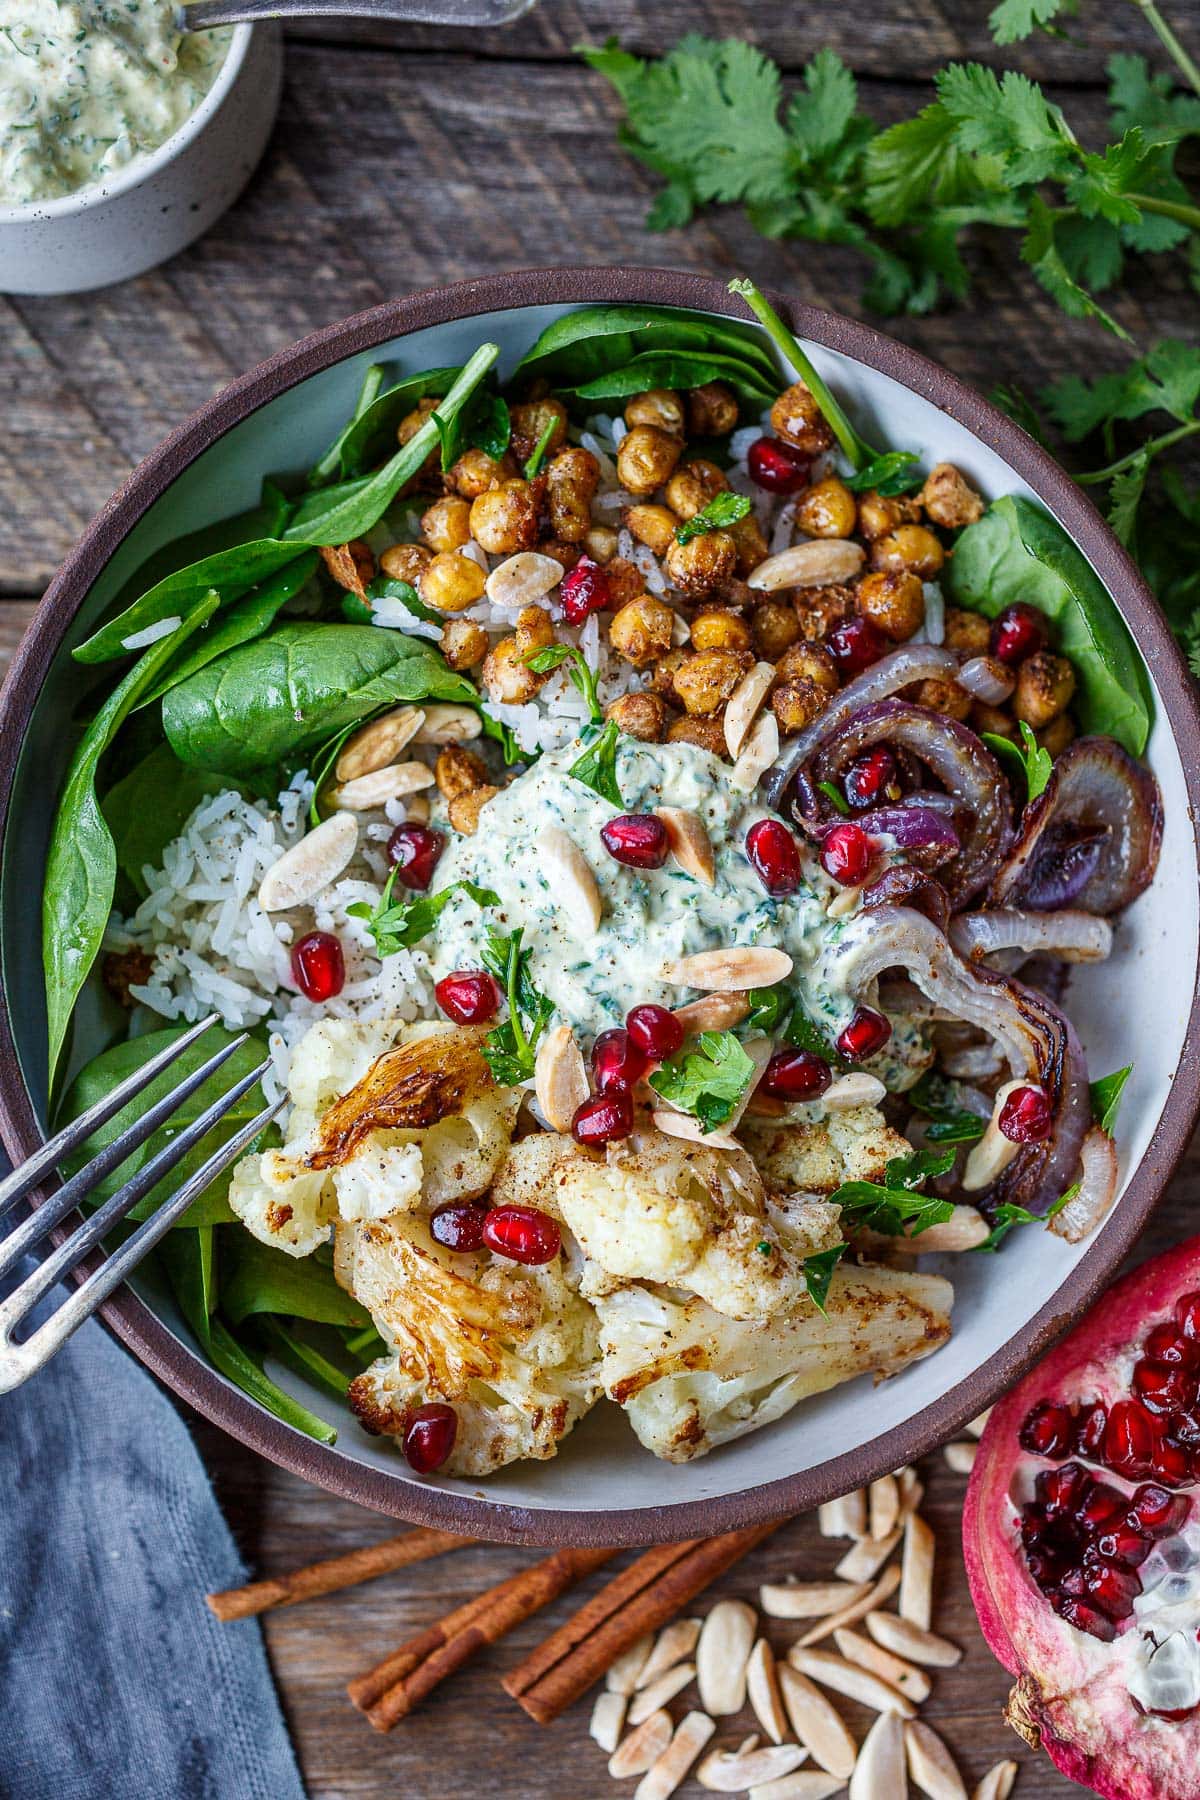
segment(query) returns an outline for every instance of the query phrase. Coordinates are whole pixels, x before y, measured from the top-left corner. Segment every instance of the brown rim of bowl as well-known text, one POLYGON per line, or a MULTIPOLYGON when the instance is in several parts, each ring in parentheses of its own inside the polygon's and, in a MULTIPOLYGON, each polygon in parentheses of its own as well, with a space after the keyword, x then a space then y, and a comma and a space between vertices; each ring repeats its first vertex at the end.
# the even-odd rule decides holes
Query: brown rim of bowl
MULTIPOLYGON (((1148 1150, 1096 1239, 1051 1301, 994 1358, 902 1425, 826 1463, 748 1490, 702 1500, 612 1512, 523 1507, 447 1490, 365 1464, 307 1438, 260 1408, 190 1350, 127 1288, 102 1310, 110 1328, 174 1393, 251 1449, 332 1493, 401 1519, 505 1543, 635 1545, 720 1532, 811 1509, 943 1444, 1015 1381, 1096 1296, 1134 1243, 1186 1147, 1200 1103, 1191 1083, 1173 1082, 1148 1150)), ((235 381, 192 416, 139 465, 84 533, 52 582, 15 657, 0 695, 0 848, 6 839, 10 798, 21 743, 48 669, 92 584, 133 526, 200 452, 263 404, 330 365, 412 331, 499 310, 545 304, 631 303, 691 308, 744 318, 744 311, 720 281, 664 269, 568 267, 517 271, 429 290, 377 307, 309 336, 235 381)), ((1181 655, 1142 576, 1084 494, 1037 443, 981 396, 923 355, 864 324, 776 297, 800 335, 895 379, 966 427, 1028 483, 1076 541, 1119 604, 1157 687, 1177 740, 1200 741, 1200 709, 1181 655)), ((21 1078, 5 992, 0 988, 0 1066, 14 1077, 0 1084, 0 1137, 15 1163, 30 1155, 42 1140, 31 1102, 21 1078)), ((1200 1049, 1200 994, 1193 994, 1180 1064, 1191 1067, 1200 1049)), ((1182 758, 1192 817, 1200 813, 1200 760, 1182 758)))

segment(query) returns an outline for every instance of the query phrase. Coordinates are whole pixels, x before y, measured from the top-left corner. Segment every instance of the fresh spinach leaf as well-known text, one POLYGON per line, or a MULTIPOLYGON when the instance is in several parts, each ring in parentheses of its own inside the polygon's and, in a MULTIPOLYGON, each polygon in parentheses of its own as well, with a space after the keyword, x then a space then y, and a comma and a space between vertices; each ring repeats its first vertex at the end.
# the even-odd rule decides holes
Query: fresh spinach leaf
POLYGON ((1045 790, 1051 776, 1053 760, 1048 751, 1038 745, 1032 730, 1024 720, 1018 722, 1023 741, 1023 747, 1005 736, 988 732, 981 734, 982 740, 1005 764, 1019 772, 1025 786, 1027 800, 1033 800, 1045 790))
POLYGON ((245 791, 234 778, 215 778, 209 773, 181 764, 168 744, 160 744, 105 794, 100 807, 113 839, 118 867, 131 883, 140 899, 148 892, 142 870, 160 866, 166 845, 179 834, 192 811, 201 801, 225 787, 245 791))
POLYGON ((775 378, 774 364, 755 334, 727 319, 678 309, 611 305, 586 307, 560 317, 546 328, 523 358, 514 374, 514 386, 542 378, 553 388, 577 387, 627 365, 639 356, 653 352, 721 353, 751 366, 767 381, 775 378))
POLYGON ((268 1349, 287 1367, 304 1379, 312 1382, 336 1399, 344 1401, 352 1375, 332 1361, 321 1348, 290 1326, 285 1326, 276 1314, 257 1315, 255 1323, 268 1349))
POLYGON ((208 603, 215 593, 219 605, 227 607, 301 555, 303 547, 271 539, 262 539, 219 551, 170 574, 144 593, 72 652, 76 660, 89 665, 127 656, 125 639, 175 616, 187 624, 194 613, 207 606, 209 617, 215 608, 208 603))
POLYGON ((511 418, 508 405, 499 394, 481 389, 470 408, 464 409, 466 442, 472 447, 479 449, 493 461, 499 461, 508 449, 511 439, 511 418))
POLYGON ((1134 1066, 1130 1064, 1107 1076, 1090 1083, 1090 1092, 1093 1118, 1103 1131, 1111 1137, 1125 1086, 1134 1066))
POLYGON ((845 485, 855 492, 875 491, 882 497, 894 497, 911 492, 922 484, 923 478, 917 467, 920 459, 916 453, 904 451, 888 451, 875 457, 861 469, 845 479, 845 485))
POLYGON ((710 351, 649 351, 626 364, 577 385, 562 384, 555 389, 590 407, 654 388, 690 389, 717 380, 730 387, 744 406, 759 411, 779 394, 778 373, 765 374, 749 362, 710 351))
POLYGON ((169 688, 188 678, 227 652, 262 636, 269 628, 282 608, 305 586, 315 572, 319 558, 317 552, 310 551, 293 560, 232 605, 166 668, 159 680, 139 704, 148 707, 169 688))
POLYGON ((165 579, 205 559, 239 546, 279 538, 290 512, 290 502, 277 485, 267 478, 262 482, 259 504, 239 514, 173 538, 145 559, 121 587, 112 604, 114 611, 122 611, 165 579))
POLYGON ((930 1069, 925 1072, 906 1096, 913 1107, 929 1118, 930 1122, 925 1132, 926 1142, 938 1144, 958 1144, 975 1142, 983 1135, 989 1119, 960 1104, 955 1083, 930 1069))
POLYGON ((336 1281, 332 1267, 315 1257, 296 1258, 258 1240, 240 1225, 222 1237, 220 1304, 223 1315, 235 1328, 253 1315, 274 1314, 315 1322, 361 1329, 370 1323, 369 1313, 336 1281))
POLYGON ((399 600, 416 619, 426 622, 443 624, 443 616, 427 606, 421 599, 417 589, 407 581, 389 577, 380 577, 368 584, 366 590, 368 603, 367 612, 369 618, 373 609, 371 603, 384 599, 399 600))
MULTIPOLYGON (((403 419, 422 399, 446 396, 461 372, 460 368, 439 368, 407 377, 386 390, 372 395, 365 407, 361 406, 362 392, 354 415, 311 471, 308 478, 309 488, 321 488, 335 480, 342 481, 359 477, 377 461, 387 457, 395 444, 397 429, 403 419)), ((367 375, 381 372, 377 367, 367 375)))
POLYGON ((695 538, 737 523, 751 511, 752 502, 748 496, 730 491, 720 491, 694 515, 677 526, 674 535, 678 543, 685 544, 695 538))
POLYGON ((348 906, 347 912, 366 921, 380 958, 385 958, 419 942, 433 929, 446 905, 457 892, 465 892, 480 908, 500 905, 499 895, 467 880, 456 881, 432 895, 419 895, 409 900, 393 901, 392 894, 399 869, 393 866, 380 897, 373 908, 364 901, 348 906))
POLYGON ((824 1252, 814 1253, 804 1259, 801 1268, 809 1298, 822 1315, 826 1314, 826 1302, 834 1271, 848 1249, 848 1244, 841 1243, 824 1252))
POLYGON ((621 811, 625 810, 617 775, 617 761, 620 732, 616 720, 610 720, 594 740, 588 743, 580 755, 567 771, 569 775, 587 785, 621 811))
POLYGON ((531 670, 536 673, 547 673, 567 662, 569 679, 588 705, 592 725, 602 726, 604 716, 597 692, 597 678, 582 652, 577 647, 561 644, 554 644, 530 653, 526 660, 531 670))
POLYGON ((534 1076, 536 1044, 554 1012, 553 1002, 534 985, 529 967, 529 952, 522 947, 523 927, 506 934, 488 929, 481 957, 485 968, 497 979, 507 998, 508 1019, 489 1033, 482 1051, 497 1083, 512 1087, 534 1076))
POLYGON ((756 1075, 756 1065, 733 1032, 702 1032, 697 1041, 697 1048, 665 1061, 649 1078, 650 1086, 674 1107, 695 1117, 705 1133, 716 1130, 731 1118, 756 1075))

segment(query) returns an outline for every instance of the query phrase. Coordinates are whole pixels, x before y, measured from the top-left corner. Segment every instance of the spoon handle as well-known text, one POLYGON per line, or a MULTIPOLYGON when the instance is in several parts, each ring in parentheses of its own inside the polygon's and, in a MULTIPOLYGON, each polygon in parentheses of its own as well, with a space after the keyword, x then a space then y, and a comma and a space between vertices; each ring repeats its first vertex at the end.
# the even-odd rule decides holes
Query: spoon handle
POLYGON ((508 23, 527 11, 536 0, 188 0, 179 8, 182 30, 194 31, 243 22, 304 17, 348 17, 469 27, 495 26, 508 23))

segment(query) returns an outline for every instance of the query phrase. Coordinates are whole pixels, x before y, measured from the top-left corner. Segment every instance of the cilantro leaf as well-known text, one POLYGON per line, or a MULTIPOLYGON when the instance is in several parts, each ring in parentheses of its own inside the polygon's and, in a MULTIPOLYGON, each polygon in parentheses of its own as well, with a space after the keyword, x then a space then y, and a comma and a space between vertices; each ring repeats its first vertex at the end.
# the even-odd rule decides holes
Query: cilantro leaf
POLYGON ((363 900, 347 907, 347 913, 365 920, 379 956, 385 958, 422 940, 434 927, 444 908, 456 893, 465 891, 480 908, 500 905, 499 896, 493 891, 464 880, 454 882, 433 895, 421 895, 407 901, 393 902, 392 895, 399 868, 393 866, 378 901, 372 906, 363 900))
POLYGON ((823 1316, 826 1312, 826 1302, 834 1270, 848 1249, 848 1244, 841 1243, 826 1251, 811 1254, 803 1260, 801 1268, 809 1298, 823 1316))
POLYGON ((992 733, 981 733, 983 742, 1010 767, 1019 770, 1025 781, 1027 800, 1033 800, 1045 790, 1052 772, 1053 760, 1048 751, 1037 744, 1035 734, 1023 719, 1019 724, 1023 742, 1023 747, 1007 737, 992 733))
POLYGON ((845 485, 856 492, 874 489, 883 497, 893 497, 910 492, 921 484, 923 477, 914 467, 920 460, 916 453, 901 451, 889 451, 876 456, 864 467, 845 479, 845 485))
POLYGON ((691 541, 695 538, 737 523, 751 511, 752 503, 748 496, 724 489, 718 493, 690 518, 681 522, 675 529, 675 540, 682 545, 691 541))
POLYGON ((1061 1195, 1044 1215, 1035 1214, 1017 1203, 1003 1201, 996 1207, 991 1231, 986 1239, 974 1248, 978 1253, 994 1253, 1017 1225, 1040 1224, 1046 1226, 1079 1191, 1081 1183, 1076 1182, 1061 1195))
POLYGON ((1030 267, 1038 281, 1068 316, 1078 318, 1090 317, 1105 325, 1114 335, 1127 340, 1129 335, 1122 325, 1101 307, 1073 276, 1064 258, 1061 246, 1056 240, 1056 219, 1054 213, 1039 196, 1033 195, 1029 210, 1029 228, 1021 248, 1021 259, 1030 267))
POLYGON ((1106 1134, 1111 1137, 1125 1086, 1134 1066, 1130 1064, 1113 1073, 1090 1084, 1091 1105, 1094 1120, 1106 1134))
POLYGON ((579 649, 566 644, 554 644, 531 652, 526 659, 531 670, 537 673, 547 673, 567 662, 569 679, 588 704, 592 724, 599 726, 603 723, 603 709, 598 699, 596 675, 579 649))
POLYGON ((600 733, 588 744, 567 771, 570 776, 590 787, 622 812, 626 809, 618 783, 616 768, 620 732, 616 722, 610 720, 600 733))
POLYGON ((1063 36, 1060 30, 1053 30, 1053 21, 1061 15, 1074 16, 1077 11, 1078 0, 1001 0, 989 16, 989 28, 996 43, 1002 46, 1029 37, 1036 29, 1063 36))
POLYGON ((554 1012, 554 1003, 534 985, 529 968, 530 953, 522 947, 523 927, 505 935, 489 928, 482 953, 483 966, 499 981, 508 1002, 508 1019, 488 1033, 482 1052, 498 1084, 512 1087, 534 1076, 536 1045, 554 1012))
POLYGON ((956 1084, 932 1070, 927 1070, 906 1096, 911 1105, 931 1120, 925 1131, 926 1142, 940 1144, 959 1144, 976 1142, 984 1133, 989 1119, 959 1104, 956 1084))
POLYGON ((697 1118, 706 1134, 730 1120, 756 1074, 756 1065, 731 1031, 702 1033, 697 1041, 697 1048, 665 1061, 649 1078, 649 1084, 660 1096, 678 1109, 697 1118))

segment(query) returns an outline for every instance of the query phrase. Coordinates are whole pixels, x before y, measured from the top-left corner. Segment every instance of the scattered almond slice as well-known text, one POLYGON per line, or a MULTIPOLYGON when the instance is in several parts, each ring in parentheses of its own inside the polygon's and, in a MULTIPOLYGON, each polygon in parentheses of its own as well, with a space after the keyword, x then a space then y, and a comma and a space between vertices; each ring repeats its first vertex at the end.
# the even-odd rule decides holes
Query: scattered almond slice
POLYGON ((743 677, 728 701, 723 720, 725 740, 730 756, 736 760, 740 754, 756 718, 776 677, 775 666, 768 662, 756 662, 743 677))
POLYGON ((837 1078, 821 1097, 821 1103, 826 1113, 849 1110, 860 1106, 877 1104, 887 1092, 885 1085, 875 1077, 864 1071, 854 1071, 837 1078))
POLYGON ((421 761, 410 761, 377 768, 330 790, 329 799, 335 806, 350 812, 360 812, 382 807, 389 801, 401 798, 434 785, 434 771, 421 761))
POLYGON ((905 1661, 851 1629, 842 1627, 833 1633, 839 1650, 845 1658, 877 1675, 919 1706, 928 1698, 932 1683, 925 1671, 905 1661))
POLYGON ((924 1497, 925 1487, 914 1468, 907 1466, 895 1473, 900 1496, 900 1517, 905 1518, 918 1509, 924 1497))
POLYGON ((745 1702, 748 1661, 757 1636, 757 1618, 753 1608, 740 1600, 722 1600, 713 1607, 705 1619, 696 1649, 697 1681, 701 1702, 706 1712, 714 1716, 727 1716, 739 1712, 745 1702))
POLYGON ((698 1618, 688 1618, 673 1621, 661 1630, 635 1683, 635 1692, 648 1687, 663 1674, 690 1658, 699 1638, 702 1621, 698 1618))
POLYGON ((992 1407, 988 1409, 974 1419, 967 1422, 965 1429, 969 1434, 977 1439, 981 1437, 991 1415, 992 1407))
POLYGON ((1022 1080, 1012 1080, 1001 1085, 994 1097, 992 1115, 982 1137, 972 1147, 961 1174, 960 1183, 964 1192, 973 1193, 989 1187, 1012 1161, 1020 1146, 1000 1131, 998 1122, 1001 1110, 1008 1098, 1024 1084, 1022 1080))
POLYGON ((901 1532, 897 1529, 881 1540, 877 1541, 869 1537, 863 1537, 843 1556, 835 1568, 835 1573, 839 1578, 852 1582, 870 1581, 892 1554, 900 1540, 901 1532))
POLYGON ((895 1615, 883 1612, 873 1612, 866 1617, 867 1630, 875 1641, 895 1654, 924 1666, 953 1667, 961 1660, 963 1652, 958 1646, 895 1615))
POLYGON ((848 582, 858 574, 865 560, 865 552, 860 544, 843 539, 812 539, 792 546, 766 559, 757 566, 747 580, 750 587, 768 592, 783 588, 823 586, 848 582))
POLYGON ((714 1722, 704 1712, 694 1711, 687 1714, 674 1733, 667 1747, 643 1778, 635 1792, 634 1800, 666 1800, 686 1778, 694 1762, 716 1729, 714 1722))
POLYGON ((424 706, 422 722, 416 732, 413 741, 419 744, 443 745, 472 741, 481 736, 483 728, 481 715, 475 708, 459 703, 435 703, 424 706))
POLYGON ((900 1572, 894 1568, 885 1571, 878 1581, 856 1600, 848 1604, 838 1612, 820 1620, 797 1640, 799 1648, 806 1648, 820 1641, 841 1626, 852 1625, 883 1604, 896 1590, 900 1583, 900 1572))
POLYGON ((680 868, 706 886, 711 887, 715 884, 715 862, 712 844, 700 814, 693 811, 670 807, 661 807, 654 810, 666 830, 669 851, 680 868))
POLYGON ((915 1717, 916 1707, 896 1689, 870 1672, 832 1652, 805 1648, 797 1645, 788 1652, 788 1660, 791 1666, 814 1681, 880 1712, 891 1710, 905 1718, 915 1717))
POLYGON ((652 1111, 651 1121, 656 1128, 667 1135, 713 1148, 737 1152, 741 1147, 737 1139, 725 1132, 716 1130, 705 1132, 700 1122, 691 1115, 666 1108, 652 1111))
POLYGON ((609 1760, 608 1771, 613 1778, 619 1779, 642 1774, 649 1770, 669 1745, 672 1735, 671 1717, 664 1711, 659 1711, 649 1716, 619 1744, 609 1760))
POLYGON ((337 782, 347 782, 389 765, 416 734, 425 720, 425 712, 418 708, 400 707, 373 720, 354 732, 344 745, 336 761, 334 773, 337 782))
POLYGON ((742 1793, 755 1785, 779 1779, 793 1772, 806 1760, 807 1752, 799 1746, 790 1744, 773 1744, 752 1750, 735 1752, 712 1751, 699 1766, 696 1777, 701 1786, 711 1791, 726 1793, 742 1793))
POLYGON ((748 1661, 746 1674, 748 1699, 757 1719, 773 1744, 781 1744, 786 1736, 788 1725, 779 1685, 774 1653, 767 1639, 759 1638, 755 1644, 748 1661))
POLYGON ((780 736, 778 724, 772 713, 762 713, 758 718, 728 778, 730 786, 737 792, 751 793, 766 770, 777 761, 780 750, 780 736))
POLYGON ((618 1657, 608 1669, 605 1679, 605 1684, 608 1690, 628 1697, 637 1689, 638 1679, 653 1648, 654 1639, 652 1633, 646 1633, 618 1657))
POLYGON ((865 884, 852 884, 836 888, 825 909, 826 916, 832 920, 848 916, 858 908, 865 884))
POLYGON ((687 1035, 695 1035, 705 1031, 723 1031, 744 1022, 751 1009, 746 994, 732 993, 711 993, 673 1010, 673 1016, 683 1025, 687 1035))
POLYGON ((869 1583, 825 1582, 766 1584, 760 1588, 760 1601, 763 1611, 773 1617, 788 1619, 814 1618, 837 1613, 870 1592, 869 1583))
POLYGON ((871 1483, 869 1491, 870 1523, 870 1537, 878 1542, 886 1539, 895 1528, 899 1514, 899 1489, 894 1475, 887 1474, 871 1483))
POLYGON ((546 1032, 538 1047, 535 1062, 535 1094, 542 1113, 553 1130, 560 1133, 569 1133, 577 1109, 589 1096, 589 1085, 583 1058, 570 1027, 562 1024, 546 1032))
POLYGON ((925 1631, 930 1631, 932 1620, 932 1599, 935 1550, 934 1534, 919 1514, 914 1512, 905 1521, 898 1609, 901 1617, 925 1631))
POLYGON ((856 1742, 839 1714, 827 1697, 817 1686, 788 1664, 780 1664, 778 1670, 778 1677, 786 1711, 794 1734, 821 1767, 845 1783, 855 1766, 857 1751, 856 1742))
POLYGON ((751 988, 774 985, 792 973, 793 959, 785 952, 769 946, 730 946, 683 957, 664 965, 662 979, 673 984, 709 992, 745 994, 751 988))
POLYGON ((685 1661, 666 1671, 648 1686, 637 1691, 630 1700, 628 1718, 630 1725, 637 1725, 656 1711, 666 1706, 668 1702, 690 1684, 696 1675, 696 1665, 685 1661))
MULTIPOLYGON (((867 1528, 866 1491, 860 1489, 822 1505, 818 1508, 818 1526, 822 1536, 863 1538, 867 1528)), ((828 1090, 824 1100, 828 1100, 828 1090)))
POLYGON ((602 910, 601 898, 595 877, 581 850, 571 837, 560 826, 543 826, 538 835, 538 848, 554 903, 565 914, 572 933, 577 939, 587 939, 594 935, 599 926, 602 910))
POLYGON ((906 1800, 907 1792, 904 1737, 900 1719, 894 1712, 883 1711, 872 1726, 862 1746, 848 1789, 848 1800, 902 1800, 906 1800))
POLYGON ((984 1776, 974 1789, 971 1800, 1007 1800, 1011 1793, 1020 1767, 1015 1760, 1007 1759, 994 1765, 984 1776))
POLYGON ((916 1234, 901 1233, 891 1240, 895 1251, 913 1255, 962 1253, 979 1247, 990 1236, 990 1226, 975 1207, 956 1203, 950 1217, 916 1234))
POLYGON ((944 1742, 932 1728, 917 1719, 905 1725, 903 1734, 909 1774, 916 1786, 931 1800, 968 1800, 965 1785, 944 1742))
POLYGON ((494 604, 506 607, 523 607, 535 603, 559 585, 563 576, 563 567, 556 559, 538 552, 524 551, 510 555, 489 573, 485 586, 486 595, 494 604))
POLYGON ((337 812, 322 822, 292 846, 268 869, 259 886, 257 897, 262 911, 270 913, 302 905, 313 899, 340 874, 353 857, 358 844, 358 825, 351 812, 337 812))
POLYGON ((589 1734, 604 1752, 611 1754, 617 1750, 625 1720, 626 1697, 618 1693, 604 1690, 599 1693, 593 1706, 589 1728, 589 1734))
POLYGON ((845 1788, 845 1778, 812 1771, 805 1771, 786 1776, 776 1781, 751 1787, 748 1800, 827 1800, 845 1788))
POLYGON ((956 1474, 969 1475, 974 1467, 978 1451, 977 1443, 968 1441, 956 1441, 943 1446, 943 1456, 948 1467, 956 1474))

